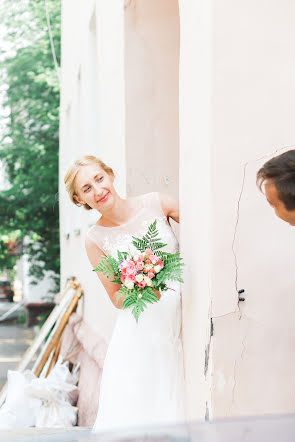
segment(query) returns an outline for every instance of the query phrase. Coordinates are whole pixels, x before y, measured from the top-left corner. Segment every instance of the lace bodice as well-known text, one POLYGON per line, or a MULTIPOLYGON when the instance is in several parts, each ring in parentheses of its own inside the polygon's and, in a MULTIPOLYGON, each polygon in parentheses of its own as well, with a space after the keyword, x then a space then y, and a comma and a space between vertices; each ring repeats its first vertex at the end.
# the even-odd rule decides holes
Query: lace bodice
POLYGON ((132 243, 133 239, 132 236, 141 237, 147 233, 149 225, 156 219, 158 232, 161 239, 167 245, 160 250, 172 253, 179 252, 179 245, 176 237, 162 209, 158 192, 152 192, 144 194, 140 197, 142 201, 143 205, 139 212, 126 223, 119 226, 107 227, 95 225, 90 228, 87 233, 88 237, 107 255, 111 255, 117 258, 117 250, 135 252, 136 250, 132 243))

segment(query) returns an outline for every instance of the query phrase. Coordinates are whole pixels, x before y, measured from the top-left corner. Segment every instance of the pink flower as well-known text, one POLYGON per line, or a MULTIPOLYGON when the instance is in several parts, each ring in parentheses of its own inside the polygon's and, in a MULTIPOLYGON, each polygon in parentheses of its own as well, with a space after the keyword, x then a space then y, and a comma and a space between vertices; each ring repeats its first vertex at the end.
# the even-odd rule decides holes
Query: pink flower
POLYGON ((135 283, 136 281, 135 275, 133 274, 129 274, 128 277, 129 280, 135 283))
POLYGON ((144 257, 142 254, 140 256, 139 254, 138 261, 143 261, 144 257))
POLYGON ((161 266, 162 269, 164 266, 164 262, 163 261, 159 261, 157 264, 161 266))
POLYGON ((141 261, 139 261, 135 266, 136 270, 140 270, 139 271, 143 269, 144 267, 144 263, 141 261))
POLYGON ((124 284, 126 277, 126 275, 122 274, 120 280, 121 278, 121 282, 124 284))
POLYGON ((144 288, 147 284, 146 281, 142 280, 144 281, 139 282, 138 285, 140 288, 144 288))
POLYGON ((134 270, 135 269, 135 265, 134 261, 128 261, 127 266, 127 270, 130 269, 134 270))
POLYGON ((148 247, 145 251, 145 254, 148 256, 152 254, 152 250, 149 248, 148 247))
POLYGON ((151 260, 150 259, 146 259, 145 263, 147 264, 151 264, 151 260))
POLYGON ((127 265, 126 270, 127 275, 129 275, 134 274, 135 270, 135 263, 133 261, 129 261, 127 265))
POLYGON ((153 271, 149 271, 147 276, 151 279, 155 276, 154 275, 153 271))

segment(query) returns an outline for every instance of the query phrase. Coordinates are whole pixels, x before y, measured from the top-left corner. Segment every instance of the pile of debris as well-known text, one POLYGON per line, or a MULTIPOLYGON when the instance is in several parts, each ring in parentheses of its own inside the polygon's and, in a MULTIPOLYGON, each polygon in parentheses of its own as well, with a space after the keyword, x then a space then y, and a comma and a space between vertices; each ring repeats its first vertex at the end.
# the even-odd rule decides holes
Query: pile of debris
POLYGON ((58 296, 58 303, 54 308, 31 345, 26 352, 16 370, 8 370, 7 382, 0 393, 0 429, 35 427, 48 427, 91 426, 94 422, 98 408, 99 386, 103 363, 106 351, 106 345, 83 321, 81 317, 75 312, 79 301, 83 294, 80 285, 73 279, 58 296), (38 354, 37 358, 32 368, 28 369, 33 357, 38 354))

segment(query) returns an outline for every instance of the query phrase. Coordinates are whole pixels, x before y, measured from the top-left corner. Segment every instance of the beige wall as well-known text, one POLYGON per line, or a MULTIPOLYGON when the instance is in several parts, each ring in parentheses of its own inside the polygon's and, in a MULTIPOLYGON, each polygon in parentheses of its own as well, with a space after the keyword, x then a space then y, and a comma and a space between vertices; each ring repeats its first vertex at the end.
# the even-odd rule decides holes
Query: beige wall
POLYGON ((179 111, 179 148, 178 143, 178 64, 179 28, 177 1, 126 1, 125 18, 123 3, 116 0, 78 1, 63 0, 60 186, 62 286, 68 276, 76 275, 84 288, 84 319, 107 339, 111 334, 115 312, 96 276, 91 270, 84 249, 84 234, 98 216, 72 206, 63 188, 63 175, 71 159, 83 153, 94 153, 113 166, 118 176, 116 186, 122 196, 158 190, 179 196, 181 213, 180 237, 181 251, 186 263, 183 291, 183 327, 185 362, 187 415, 191 419, 257 414, 294 412, 295 395, 293 350, 295 342, 293 321, 295 276, 293 265, 295 261, 294 229, 276 219, 255 185, 255 173, 264 160, 252 161, 281 147, 295 143, 293 113, 295 94, 295 65, 291 58, 295 36, 293 21, 295 4, 287 0, 262 2, 234 0, 179 0, 180 32, 179 111), (235 245, 238 264, 238 288, 244 288, 246 301, 238 306, 235 285, 235 265, 232 245, 237 216, 237 206, 243 175, 243 166, 249 159, 235 245), (211 316, 215 333, 210 337, 211 316))
POLYGON ((193 1, 183 0, 179 2, 181 35, 180 56, 180 100, 179 104, 180 132, 180 179, 179 188, 181 221, 180 232, 181 253, 185 263, 183 293, 183 328, 184 360, 186 383, 186 400, 187 418, 203 420, 210 407, 210 369, 205 376, 205 355, 208 348, 210 330, 211 274, 211 207, 212 203, 211 178, 211 150, 212 116, 211 95, 212 91, 211 68, 211 4, 207 0, 201 1, 193 1))
POLYGON ((126 131, 127 187, 128 194, 135 195, 151 191, 165 192, 178 197, 179 134, 178 127, 178 77, 179 55, 179 17, 177 0, 134 0, 126 2, 125 13, 125 71, 126 99, 126 131))
POLYGON ((123 3, 116 0, 78 1, 62 0, 62 44, 60 134, 60 191, 61 275, 61 287, 65 285, 66 279, 75 274, 84 291, 83 303, 79 304, 79 310, 88 324, 108 340, 111 334, 116 312, 97 276, 92 270, 87 258, 84 245, 85 235, 90 226, 95 223, 100 216, 98 212, 86 211, 73 205, 69 200, 64 188, 63 177, 71 161, 80 155, 93 154, 102 158, 105 163, 112 166, 116 174, 115 187, 124 198, 126 194, 125 173, 125 130, 123 40, 123 20, 124 16, 123 3))
POLYGON ((293 51, 295 4, 289 1, 247 2, 228 0, 221 2, 193 1, 182 0, 180 4, 181 42, 180 87, 180 196, 190 189, 190 199, 182 203, 183 225, 180 230, 183 254, 189 265, 184 290, 184 332, 188 412, 190 417, 204 418, 206 412, 211 417, 295 412, 294 356, 292 351, 295 343, 294 313, 295 263, 294 229, 276 218, 255 185, 255 173, 265 160, 252 161, 280 147, 295 144, 293 109, 295 98, 293 51), (240 206, 240 215, 235 245, 238 263, 238 289, 245 289, 245 302, 239 305, 235 285, 235 264, 232 246, 237 215, 237 205, 243 177, 243 165, 250 160, 246 173, 244 192, 240 206), (205 377, 205 351, 210 349, 209 368, 205 377), (214 333, 210 340, 210 316, 213 317, 214 333))
POLYGON ((234 260, 231 247, 243 166, 246 161, 251 161, 247 169, 244 193, 241 201, 240 216, 236 245, 239 271, 238 276, 238 288, 245 289, 246 302, 240 303, 241 317, 236 313, 214 319, 213 411, 215 416, 295 412, 294 356, 292 350, 295 344, 295 331, 293 315, 295 304, 295 264, 294 229, 277 218, 255 187, 255 173, 265 160, 252 161, 281 147, 295 143, 294 121, 293 114, 295 98, 295 65, 293 56, 295 4, 286 0, 262 2, 251 0, 247 2, 226 0, 222 5, 215 0, 213 14, 213 104, 212 177, 214 193, 212 238, 214 245, 212 267, 213 316, 219 316, 237 310, 237 296, 234 285, 234 260), (231 11, 230 19, 224 11, 231 11))

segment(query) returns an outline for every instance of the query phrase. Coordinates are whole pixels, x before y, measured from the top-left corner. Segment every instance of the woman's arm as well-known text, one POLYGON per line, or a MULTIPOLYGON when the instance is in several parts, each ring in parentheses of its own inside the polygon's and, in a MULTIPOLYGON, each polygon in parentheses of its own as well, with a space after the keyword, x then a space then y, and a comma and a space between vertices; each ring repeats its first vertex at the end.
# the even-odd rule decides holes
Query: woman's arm
MULTIPOLYGON (((119 309, 122 309, 122 305, 124 300, 127 296, 121 296, 117 303, 117 298, 121 285, 116 283, 111 282, 106 275, 101 272, 96 272, 96 273, 103 285, 108 294, 109 297, 114 306, 119 309)), ((104 252, 93 242, 86 236, 85 244, 87 255, 90 262, 94 269, 99 263, 103 256, 106 256, 104 252)), ((154 289, 154 293, 155 293, 159 299, 161 296, 160 292, 154 289)))
MULTIPOLYGON (((96 272, 96 273, 103 285, 108 294, 109 297, 115 307, 121 309, 125 296, 123 296, 117 301, 118 292, 122 285, 115 283, 111 282, 102 272, 96 272)), ((86 236, 85 245, 88 258, 93 268, 95 268, 99 263, 102 257, 107 255, 93 242, 86 236)))
POLYGON ((171 217, 173 219, 178 223, 179 223, 179 206, 178 201, 169 195, 167 194, 162 193, 158 193, 161 203, 163 211, 167 218, 171 217))

